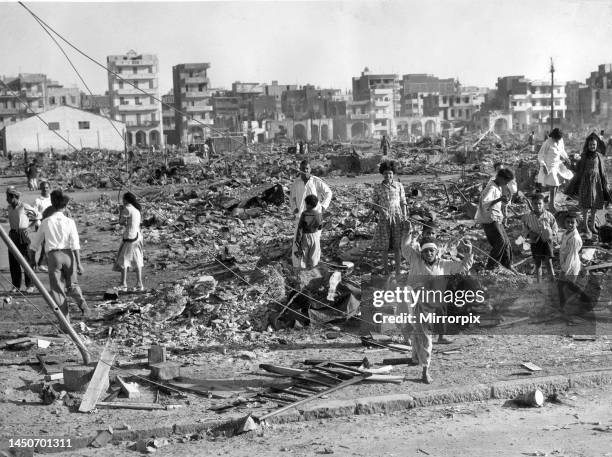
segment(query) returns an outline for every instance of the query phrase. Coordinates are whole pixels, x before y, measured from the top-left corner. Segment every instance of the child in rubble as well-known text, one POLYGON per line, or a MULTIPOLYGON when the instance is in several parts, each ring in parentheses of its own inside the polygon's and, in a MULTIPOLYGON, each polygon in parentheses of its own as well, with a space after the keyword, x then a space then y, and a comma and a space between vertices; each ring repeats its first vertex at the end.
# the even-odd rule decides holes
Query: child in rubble
POLYGON ((522 217, 524 237, 529 239, 531 246, 531 250, 535 265, 538 282, 541 280, 542 272, 542 263, 545 264, 549 274, 554 278, 554 272, 552 263, 553 251, 553 239, 556 237, 558 230, 556 221, 552 213, 544 209, 544 195, 537 193, 532 196, 532 202, 533 212, 525 215, 522 217))
POLYGON ((296 248, 295 255, 300 261, 299 268, 313 268, 317 266, 320 260, 321 253, 320 242, 322 223, 322 215, 313 209, 318 205, 319 199, 314 195, 307 195, 304 200, 306 208, 302 213, 299 220, 295 241, 296 248))
POLYGON ((577 229, 577 215, 574 213, 569 213, 565 218, 564 224, 566 229, 562 234, 560 246, 560 253, 561 279, 566 279, 573 282, 580 272, 582 266, 580 261, 579 252, 582 247, 582 240, 577 229))

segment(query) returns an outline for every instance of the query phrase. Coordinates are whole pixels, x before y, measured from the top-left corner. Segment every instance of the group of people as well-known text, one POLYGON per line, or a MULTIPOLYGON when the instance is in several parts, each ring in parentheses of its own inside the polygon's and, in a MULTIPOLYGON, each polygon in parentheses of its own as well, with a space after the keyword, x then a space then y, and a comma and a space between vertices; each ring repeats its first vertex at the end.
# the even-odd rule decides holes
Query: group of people
MULTIPOLYGON (((21 256, 34 271, 44 271, 48 273, 51 297, 65 316, 69 318, 68 296, 72 298, 80 309, 84 318, 90 317, 92 313, 83 295, 77 277, 84 272, 80 254, 81 246, 75 221, 65 213, 70 199, 62 190, 57 189, 50 192, 50 184, 45 180, 41 184, 41 193, 33 206, 21 201, 21 193, 13 185, 6 188, 7 211, 10 228, 9 237, 21 256)), ((127 192, 123 195, 123 204, 120 210, 120 224, 124 226, 122 240, 113 269, 121 272, 121 283, 118 289, 123 292, 127 291, 127 273, 130 268, 136 272, 137 283, 134 291, 143 291, 142 269, 144 265, 142 236, 140 226, 142 208, 134 194, 127 192)), ((19 293, 24 275, 26 288, 25 293, 34 293, 33 280, 9 248, 9 264, 12 286, 11 293, 19 293)))

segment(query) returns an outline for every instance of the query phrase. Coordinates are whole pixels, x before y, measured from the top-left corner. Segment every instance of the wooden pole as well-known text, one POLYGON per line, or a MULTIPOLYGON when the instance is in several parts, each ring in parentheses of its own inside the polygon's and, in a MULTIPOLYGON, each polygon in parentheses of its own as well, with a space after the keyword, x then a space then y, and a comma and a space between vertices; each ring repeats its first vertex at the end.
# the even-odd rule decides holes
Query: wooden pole
POLYGON ((62 329, 66 331, 77 347, 83 359, 83 364, 86 365, 90 363, 90 357, 89 353, 81 340, 66 318, 33 270, 9 237, 5 231, 0 225, 0 236, 7 246, 10 252, 17 260, 27 275, 29 275, 35 285, 49 306, 60 322, 62 329))
POLYGON ((550 127, 552 133, 554 122, 554 74, 555 70, 552 58, 551 59, 550 67, 551 79, 551 106, 550 123, 550 127))

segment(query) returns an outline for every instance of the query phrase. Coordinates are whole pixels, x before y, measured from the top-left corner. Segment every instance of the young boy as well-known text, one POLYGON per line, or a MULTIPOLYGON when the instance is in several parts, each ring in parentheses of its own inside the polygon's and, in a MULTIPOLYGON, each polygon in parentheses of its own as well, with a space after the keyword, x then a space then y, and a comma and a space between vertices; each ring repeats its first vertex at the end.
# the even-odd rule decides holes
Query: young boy
POLYGON ((296 248, 295 255, 300 261, 299 268, 313 268, 317 266, 319 262, 321 254, 320 241, 322 222, 322 214, 314 210, 319 201, 316 195, 307 195, 304 200, 306 208, 302 213, 299 220, 295 241, 296 248))
POLYGON ((563 232, 560 245, 560 256, 561 278, 574 282, 580 271, 581 264, 579 252, 582 247, 582 240, 577 229, 577 215, 574 213, 569 213, 566 217, 564 223, 566 230, 563 232))
POLYGON ((531 244, 531 249, 536 269, 536 274, 539 282, 542 275, 542 263, 544 262, 550 275, 554 278, 554 273, 552 264, 553 250, 553 240, 556 235, 558 230, 556 221, 553 215, 548 211, 544 209, 544 197, 541 193, 537 193, 532 196, 532 202, 533 212, 525 215, 522 217, 524 237, 529 239, 531 244))

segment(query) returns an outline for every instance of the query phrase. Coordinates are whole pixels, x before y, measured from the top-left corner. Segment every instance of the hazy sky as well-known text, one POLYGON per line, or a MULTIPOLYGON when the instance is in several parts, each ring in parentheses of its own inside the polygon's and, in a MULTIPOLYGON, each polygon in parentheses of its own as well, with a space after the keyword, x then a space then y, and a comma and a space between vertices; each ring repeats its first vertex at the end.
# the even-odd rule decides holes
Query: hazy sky
MULTIPOLYGON (((210 62, 209 76, 213 87, 230 87, 233 81, 307 84, 350 89, 352 76, 358 76, 365 66, 380 73, 428 73, 443 77, 458 77, 462 84, 494 87, 498 75, 523 74, 532 79, 548 79, 549 57, 554 57, 557 80, 584 80, 599 64, 612 62, 612 0, 415 0, 373 1, 275 1, 62 3, 52 2, 25 2, 31 9, 79 48, 104 64, 108 54, 123 54, 132 48, 140 53, 156 53, 160 63, 160 87, 163 94, 171 89, 171 67, 179 63, 210 62)), ((0 75, 42 72, 66 85, 82 85, 56 46, 26 10, 16 3, 0 2, 0 75)), ((94 92, 103 93, 107 88, 107 74, 72 51, 67 51, 94 92)))

